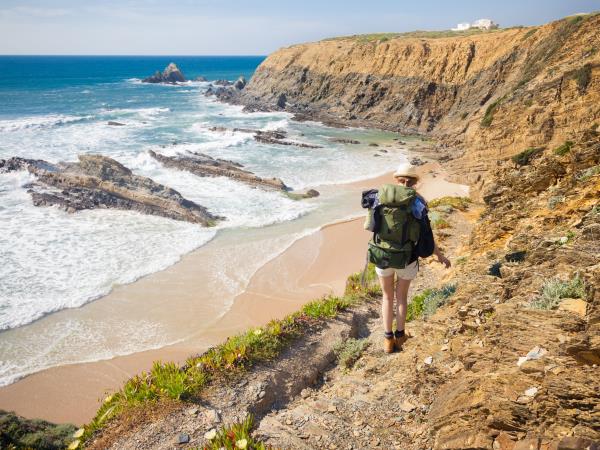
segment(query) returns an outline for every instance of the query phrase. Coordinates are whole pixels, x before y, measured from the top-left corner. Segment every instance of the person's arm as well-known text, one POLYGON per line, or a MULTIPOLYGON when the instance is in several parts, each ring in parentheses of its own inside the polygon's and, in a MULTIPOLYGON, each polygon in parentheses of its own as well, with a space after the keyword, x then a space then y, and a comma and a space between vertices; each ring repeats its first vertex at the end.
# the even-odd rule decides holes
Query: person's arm
POLYGON ((438 262, 444 264, 446 268, 450 268, 451 264, 450 260, 443 255, 441 251, 438 247, 437 244, 434 244, 434 253, 433 253, 436 257, 438 262))

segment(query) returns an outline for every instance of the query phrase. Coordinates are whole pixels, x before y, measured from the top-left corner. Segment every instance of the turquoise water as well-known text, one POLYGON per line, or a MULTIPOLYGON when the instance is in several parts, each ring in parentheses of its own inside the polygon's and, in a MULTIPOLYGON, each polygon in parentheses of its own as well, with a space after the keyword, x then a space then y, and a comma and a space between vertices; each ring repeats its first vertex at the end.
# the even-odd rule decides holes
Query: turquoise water
MULTIPOLYGON (((134 171, 173 188, 226 220, 211 230, 191 224, 124 211, 96 210, 70 214, 52 207, 34 207, 24 185, 33 179, 26 171, 0 175, 0 330, 0 377, 0 385, 49 365, 83 360, 80 354, 68 353, 81 338, 82 324, 66 319, 47 337, 40 325, 29 333, 32 322, 42 320, 55 312, 77 308, 110 292, 116 285, 125 284, 174 264, 185 254, 204 245, 224 232, 243 243, 251 230, 298 221, 292 236, 274 236, 263 249, 260 261, 267 261, 309 228, 356 211, 355 207, 339 206, 334 215, 322 213, 337 201, 327 195, 306 201, 293 201, 278 193, 253 188, 226 178, 199 178, 189 173, 165 168, 147 155, 149 149, 169 155, 194 151, 239 162, 262 177, 280 177, 288 186, 298 189, 336 185, 385 173, 404 158, 404 150, 396 147, 382 151, 367 144, 374 142, 390 142, 394 134, 362 129, 332 129, 316 123, 296 123, 288 113, 244 113, 241 107, 226 105, 204 95, 208 82, 189 82, 176 85, 144 85, 140 80, 174 61, 188 78, 235 79, 242 74, 248 79, 264 57, 0 57, 0 158, 15 156, 44 159, 52 162, 76 160, 79 153, 100 153, 114 158, 134 171), (247 133, 209 131, 214 126, 285 130, 292 139, 323 146, 317 149, 259 144, 247 133), (25 369, 17 343, 27 342, 32 351, 25 369), (361 145, 347 145, 331 142, 334 137, 358 139, 361 145), (56 359, 50 360, 44 346, 56 347, 61 342, 56 359), (120 127, 108 126, 110 120, 126 124, 120 127)), ((146 333, 143 341, 126 349, 114 348, 90 356, 89 348, 102 348, 102 339, 114 334, 115 326, 92 322, 98 329, 85 325, 87 360, 142 350, 166 344, 165 332, 146 333)), ((211 282, 216 292, 227 292, 227 298, 220 299, 212 314, 222 313, 256 267, 237 261, 235 271, 229 270, 226 258, 211 282)), ((159 330, 159 324, 152 319, 139 317, 147 330, 159 330)), ((122 330, 141 327, 121 324, 122 330)), ((284 233, 283 228, 273 227, 273 233, 284 233)))

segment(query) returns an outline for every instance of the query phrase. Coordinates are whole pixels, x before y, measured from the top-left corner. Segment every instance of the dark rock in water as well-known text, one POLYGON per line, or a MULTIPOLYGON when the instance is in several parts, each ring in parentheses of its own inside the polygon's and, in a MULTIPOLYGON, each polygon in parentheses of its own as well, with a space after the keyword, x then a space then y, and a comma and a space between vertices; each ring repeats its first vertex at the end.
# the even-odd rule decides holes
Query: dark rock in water
POLYGON ((288 191, 287 187, 279 178, 262 178, 249 171, 244 170, 241 164, 226 160, 213 158, 207 155, 199 153, 189 152, 189 156, 185 155, 180 155, 171 157, 160 154, 150 150, 148 154, 166 167, 174 168, 187 171, 202 177, 209 177, 224 176, 245 183, 254 187, 259 187, 273 190, 288 191))
POLYGON ((194 81, 202 82, 206 82, 208 81, 206 77, 202 76, 197 76, 199 77, 196 77, 194 81))
POLYGON ((360 141, 351 139, 339 138, 333 138, 329 140, 332 142, 346 144, 360 144, 360 141))
POLYGON ((235 82, 233 85, 235 89, 241 90, 245 87, 247 83, 246 79, 242 76, 240 76, 235 82))
MULTIPOLYGON (((287 133, 281 130, 273 130, 267 131, 242 128, 234 128, 230 131, 237 132, 241 132, 254 134, 254 139, 258 142, 266 144, 273 144, 299 147, 304 148, 322 148, 321 146, 290 140, 285 140, 287 133)), ((210 128, 211 131, 216 131, 225 132, 230 130, 223 127, 215 127, 210 128)))
POLYGON ((214 85, 219 86, 230 86, 234 83, 228 80, 221 79, 213 82, 214 85))
POLYGON ((425 164, 427 163, 418 157, 415 157, 410 160, 410 164, 414 166, 420 166, 425 164))
POLYGON ((319 197, 320 193, 314 189, 310 189, 305 193, 296 193, 292 192, 288 193, 288 197, 294 200, 300 200, 310 198, 319 197))
POLYGON ((254 139, 258 142, 266 144, 275 144, 280 145, 293 146, 305 148, 322 148, 321 146, 303 143, 304 142, 299 142, 287 140, 282 140, 286 135, 278 131, 257 131, 254 136, 254 139))
POLYGON ((379 147, 379 144, 375 143, 369 143, 369 146, 372 147, 379 147))
POLYGON ((209 213, 207 209, 183 197, 176 191, 145 177, 134 175, 129 169, 113 159, 100 155, 79 155, 79 163, 62 163, 55 165, 45 161, 16 158, 0 161, 0 172, 26 169, 37 177, 36 181, 28 185, 28 191, 32 196, 34 206, 57 206, 69 212, 87 209, 109 208, 135 211, 208 226, 212 225, 220 218, 209 213))
POLYGON ((287 99, 286 95, 283 93, 281 93, 278 98, 276 105, 278 108, 283 109, 286 107, 287 99))
POLYGON ((125 126, 125 124, 119 122, 113 121, 109 121, 108 120, 107 125, 112 126, 125 126))
POLYGON ((311 189, 307 191, 305 195, 307 199, 308 198, 312 198, 317 197, 321 194, 319 192, 314 189, 311 189))
POLYGON ((158 71, 153 75, 142 80, 142 82, 149 83, 168 83, 173 84, 179 82, 185 82, 186 80, 183 74, 179 69, 175 63, 170 63, 164 70, 162 73, 158 71))

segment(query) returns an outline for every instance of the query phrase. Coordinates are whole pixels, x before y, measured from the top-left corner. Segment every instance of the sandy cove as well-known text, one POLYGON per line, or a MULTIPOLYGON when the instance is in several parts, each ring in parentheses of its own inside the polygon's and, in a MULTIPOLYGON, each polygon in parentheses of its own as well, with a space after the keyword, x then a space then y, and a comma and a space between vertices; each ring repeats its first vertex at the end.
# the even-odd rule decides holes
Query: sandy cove
MULTIPOLYGON (((29 418, 41 418, 55 422, 86 423, 94 416, 100 401, 109 392, 119 389, 125 380, 136 374, 149 369, 155 360, 182 362, 191 355, 199 353, 235 334, 249 328, 262 325, 273 319, 280 318, 300 308, 306 302, 327 294, 342 294, 347 275, 362 269, 370 233, 364 231, 362 218, 323 226, 319 231, 296 241, 285 251, 264 265, 253 275, 244 291, 236 297, 230 309, 217 321, 183 342, 157 349, 95 362, 60 366, 38 372, 0 389, 0 409, 10 410, 29 418)), ((186 296, 202 290, 204 282, 196 276, 197 258, 203 249, 198 249, 168 269, 145 277, 136 282, 119 288, 119 295, 143 299, 160 292, 161 296, 177 297, 186 296)), ((449 195, 467 195, 467 187, 445 181, 438 163, 429 163, 419 168, 422 177, 419 192, 428 199, 449 195)), ((384 176, 351 184, 353 187, 366 188, 378 186, 391 180, 391 173, 384 176)))

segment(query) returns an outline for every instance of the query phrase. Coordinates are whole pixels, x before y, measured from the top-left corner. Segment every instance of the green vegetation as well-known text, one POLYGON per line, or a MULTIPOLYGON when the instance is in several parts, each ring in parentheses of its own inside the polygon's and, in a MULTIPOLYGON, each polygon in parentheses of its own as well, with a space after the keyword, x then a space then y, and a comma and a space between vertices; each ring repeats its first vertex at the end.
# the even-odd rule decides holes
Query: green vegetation
POLYGON ((563 156, 570 152, 571 149, 574 144, 572 141, 566 141, 566 142, 562 144, 553 151, 554 153, 555 154, 559 156, 563 156))
POLYGON ((506 97, 504 96, 499 98, 490 104, 487 108, 483 117, 481 121, 481 126, 488 127, 492 125, 494 115, 496 111, 506 97))
POLYGON ((430 221, 432 229, 441 229, 448 228, 451 226, 450 225, 443 216, 440 212, 434 211, 430 211, 429 216, 430 221))
POLYGON ((583 280, 577 275, 573 279, 565 281, 555 278, 549 280, 544 283, 541 289, 540 296, 530 303, 530 307, 535 309, 550 310, 557 308, 562 299, 567 298, 578 298, 585 299, 585 286, 583 280))
POLYGON ((529 30, 528 30, 523 37, 522 40, 526 40, 527 39, 537 32, 537 28, 533 28, 529 30))
POLYGON ((540 147, 534 148, 535 147, 530 147, 515 155, 511 158, 513 162, 519 166, 523 166, 528 164, 534 157, 543 152, 544 148, 540 147))
POLYGON ((351 369, 369 345, 368 339, 358 339, 350 338, 345 341, 340 342, 335 346, 334 351, 340 365, 347 369, 351 369))
POLYGON ((439 307, 443 306, 446 302, 456 291, 456 284, 447 284, 438 289, 434 288, 426 289, 414 297, 408 306, 407 311, 407 321, 412 321, 423 317, 427 318, 433 315, 439 307))
POLYGON ((458 265, 464 265, 468 260, 468 256, 461 256, 457 258, 456 257, 455 264, 458 265))
POLYGON ((418 30, 410 32, 398 33, 389 32, 387 33, 377 33, 345 36, 335 37, 324 39, 325 41, 348 40, 354 40, 363 43, 378 42, 376 41, 384 42, 392 39, 405 38, 411 38, 434 39, 450 37, 454 37, 469 36, 487 33, 495 33, 503 30, 491 30, 469 29, 470 30, 458 31, 451 30, 429 31, 418 30))
POLYGON ((75 426, 67 424, 55 425, 45 421, 37 419, 30 420, 19 417, 13 413, 0 410, 0 448, 5 449, 24 449, 57 450, 62 450, 69 444, 72 439, 73 434, 76 430, 75 426))
POLYGON ((432 209, 437 208, 441 206, 449 206, 455 209, 462 211, 466 211, 472 202, 470 198, 466 197, 460 197, 446 196, 436 199, 432 200, 428 202, 428 206, 432 209))
POLYGON ((146 403, 155 403, 159 401, 181 401, 197 395, 209 383, 219 379, 229 379, 242 373, 258 363, 274 359, 292 341, 298 338, 311 327, 320 323, 355 305, 380 293, 380 287, 373 282, 377 279, 374 268, 371 264, 366 273, 367 282, 363 288, 360 283, 361 273, 355 274, 349 277, 345 295, 340 297, 330 296, 308 303, 299 311, 281 320, 275 320, 264 326, 230 338, 224 343, 211 349, 200 355, 189 358, 183 366, 179 367, 172 363, 155 362, 151 372, 135 376, 128 380, 120 391, 107 397, 93 420, 86 426, 82 441, 86 440, 97 430, 103 427, 109 420, 146 403))
POLYGON ((592 68, 591 64, 587 63, 579 69, 574 72, 573 77, 576 81, 578 88, 580 94, 584 94, 586 91, 589 84, 591 80, 591 72, 592 68))
POLYGON ((254 425, 253 415, 249 415, 244 421, 230 426, 222 427, 219 431, 213 430, 209 431, 205 436, 210 442, 202 448, 204 450, 219 450, 223 449, 228 450, 265 450, 270 448, 252 438, 251 431, 254 425))
POLYGON ((548 203, 548 207, 549 209, 553 209, 556 208, 557 205, 564 202, 565 201, 565 197, 561 195, 562 196, 553 196, 549 198, 548 203))
POLYGON ((600 174, 600 165, 596 165, 588 168, 584 170, 580 173, 577 176, 577 180, 581 182, 587 181, 589 179, 596 175, 600 174))

